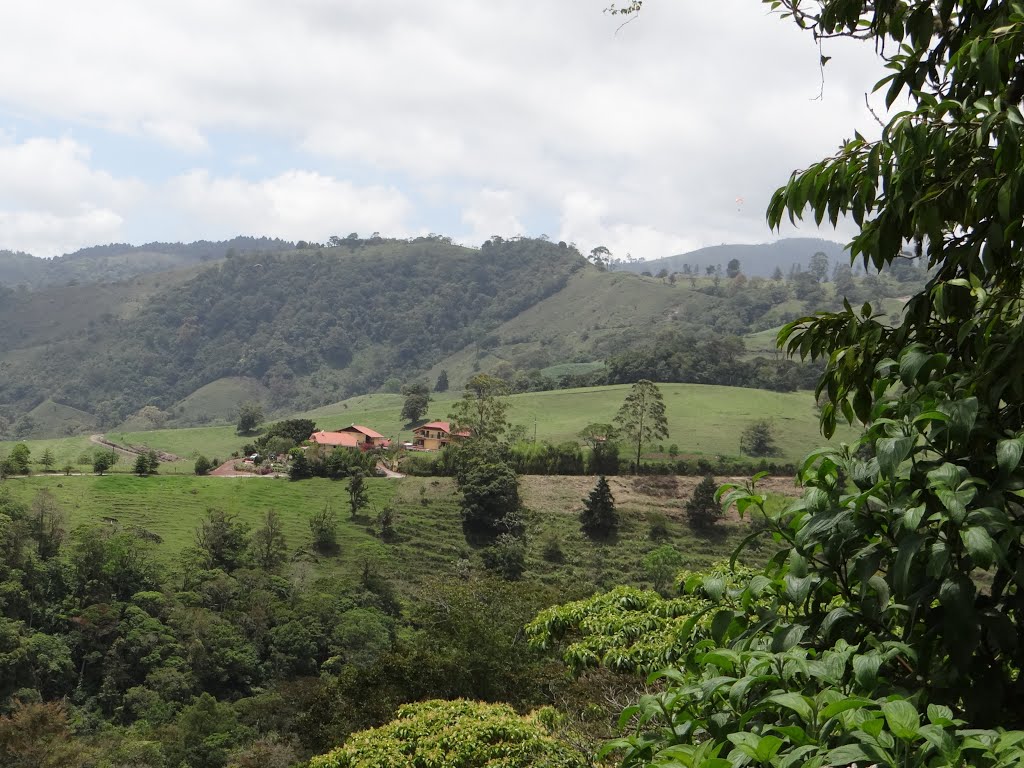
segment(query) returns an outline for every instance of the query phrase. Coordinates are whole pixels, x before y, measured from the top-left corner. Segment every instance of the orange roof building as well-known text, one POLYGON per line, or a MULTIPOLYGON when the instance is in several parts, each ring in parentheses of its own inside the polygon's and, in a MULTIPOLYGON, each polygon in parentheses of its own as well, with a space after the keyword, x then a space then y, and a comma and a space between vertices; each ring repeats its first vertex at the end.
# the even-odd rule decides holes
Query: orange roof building
POLYGON ((445 447, 455 438, 465 438, 470 436, 470 432, 466 430, 453 433, 450 422, 444 421, 435 421, 420 426, 413 429, 413 447, 423 450, 438 450, 445 447))

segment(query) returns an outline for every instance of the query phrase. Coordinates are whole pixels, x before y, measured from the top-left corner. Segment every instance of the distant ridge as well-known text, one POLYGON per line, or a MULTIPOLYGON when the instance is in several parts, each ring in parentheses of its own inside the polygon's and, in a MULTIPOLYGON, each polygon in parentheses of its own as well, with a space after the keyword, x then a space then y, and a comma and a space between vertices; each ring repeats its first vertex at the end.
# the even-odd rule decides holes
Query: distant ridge
POLYGON ((723 272, 731 258, 739 259, 742 273, 749 277, 770 277, 777 266, 785 275, 794 264, 799 264, 806 269, 812 255, 817 252, 825 252, 831 265, 845 259, 843 244, 819 238, 785 238, 772 243, 756 244, 726 244, 706 247, 690 252, 652 260, 627 263, 617 266, 617 270, 639 273, 647 271, 656 274, 662 269, 667 269, 669 273, 682 272, 685 264, 692 269, 697 268, 703 276, 706 267, 721 265, 723 272))

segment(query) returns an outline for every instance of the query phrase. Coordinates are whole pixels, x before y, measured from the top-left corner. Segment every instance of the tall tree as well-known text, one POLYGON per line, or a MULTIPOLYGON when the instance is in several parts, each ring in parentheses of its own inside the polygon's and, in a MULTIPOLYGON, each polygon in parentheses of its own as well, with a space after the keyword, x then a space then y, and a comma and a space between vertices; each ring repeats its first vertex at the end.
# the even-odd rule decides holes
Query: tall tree
POLYGON ((632 386, 623 404, 614 419, 621 432, 628 442, 636 446, 635 461, 635 471, 639 473, 641 454, 643 445, 657 439, 663 439, 669 436, 665 405, 659 388, 651 381, 645 379, 637 382, 632 386))
POLYGON ((419 382, 403 386, 402 393, 405 397, 401 417, 410 423, 418 422, 428 410, 430 399, 429 389, 426 384, 419 382))
POLYGON ((282 564, 287 558, 287 542, 284 535, 281 516, 274 509, 268 509, 264 516, 263 525, 255 531, 252 536, 251 548, 253 559, 257 566, 272 571, 282 564))
POLYGON ((726 270, 726 276, 731 279, 737 277, 741 271, 741 265, 738 258, 733 258, 727 263, 726 270))
POLYGON ((368 492, 366 486, 364 473, 361 469, 357 468, 352 473, 348 485, 348 492, 351 517, 355 518, 364 507, 369 503, 368 492))
POLYGON ((454 429, 470 430, 472 438, 487 441, 499 440, 509 427, 506 415, 509 406, 505 397, 508 393, 508 386, 503 380, 484 374, 477 374, 468 381, 461 400, 455 404, 449 414, 454 429))
POLYGON ((580 514, 581 528, 586 535, 593 539, 599 539, 608 538, 617 528, 619 520, 618 513, 615 507, 615 501, 605 476, 601 474, 596 485, 584 502, 584 507, 580 514))
POLYGON ((829 266, 829 260, 827 254, 821 251, 814 253, 810 260, 808 271, 819 283, 825 282, 828 278, 829 266))
POLYGON ((449 386, 448 374, 446 370, 441 370, 438 376, 435 384, 434 391, 438 393, 446 392, 448 390, 449 386))

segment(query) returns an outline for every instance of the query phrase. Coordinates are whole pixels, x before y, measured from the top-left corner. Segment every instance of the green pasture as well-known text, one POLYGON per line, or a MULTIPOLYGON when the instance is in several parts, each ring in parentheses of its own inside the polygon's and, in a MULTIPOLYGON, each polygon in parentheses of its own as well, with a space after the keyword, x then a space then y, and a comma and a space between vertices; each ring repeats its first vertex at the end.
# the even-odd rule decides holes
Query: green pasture
MULTIPOLYGON (((809 392, 781 393, 745 388, 689 384, 660 384, 665 401, 671 436, 660 442, 666 446, 675 443, 684 455, 738 455, 740 433, 752 420, 766 418, 774 422, 781 460, 796 461, 822 442, 812 396, 809 392)), ((629 390, 629 384, 539 392, 510 396, 510 422, 525 427, 528 437, 557 442, 576 440, 580 430, 591 422, 611 422, 629 390)), ((298 415, 314 419, 319 427, 330 430, 358 422, 400 441, 410 441, 413 435, 400 418, 403 398, 396 394, 365 395, 298 415)), ((193 460, 200 453, 225 459, 251 438, 237 437, 233 426, 225 426, 108 434, 109 438, 120 443, 142 444, 193 460)), ((457 393, 434 394, 427 419, 446 419, 457 393)), ((850 439, 853 431, 838 429, 836 439, 850 439)))
MULTIPOLYGON (((358 519, 351 519, 347 505, 347 481, 315 479, 298 482, 265 478, 200 478, 192 476, 79 476, 19 477, 0 482, 0 493, 29 504, 44 489, 50 492, 67 517, 67 529, 96 525, 156 535, 155 554, 170 568, 178 566, 182 552, 194 543, 195 533, 208 509, 231 511, 255 529, 269 508, 280 513, 297 575, 327 570, 355 580, 368 562, 401 585, 416 585, 439 575, 454 575, 461 559, 472 569, 482 568, 479 551, 466 543, 461 530, 457 491, 449 478, 368 479, 370 506, 358 519), (329 503, 337 515, 339 551, 326 556, 312 551, 308 518, 329 503), (376 514, 387 504, 397 511, 397 541, 386 543, 377 535, 376 514)), ((644 555, 668 542, 682 554, 682 567, 697 568, 727 556, 748 525, 730 517, 713 536, 698 536, 683 522, 682 511, 696 478, 657 479, 658 487, 651 491, 646 478, 610 478, 622 520, 617 538, 599 545, 581 535, 577 514, 595 479, 586 477, 523 477, 521 482, 528 541, 526 578, 577 590, 622 583, 645 584, 644 555), (658 541, 650 538, 650 522, 654 514, 664 515, 669 536, 658 541), (549 562, 543 551, 555 539, 564 553, 563 562, 549 562)))

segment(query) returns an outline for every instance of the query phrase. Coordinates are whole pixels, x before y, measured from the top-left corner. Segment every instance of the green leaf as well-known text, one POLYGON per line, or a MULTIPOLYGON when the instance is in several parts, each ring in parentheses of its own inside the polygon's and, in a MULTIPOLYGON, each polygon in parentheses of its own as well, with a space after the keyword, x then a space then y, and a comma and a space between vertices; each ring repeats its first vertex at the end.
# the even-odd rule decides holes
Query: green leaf
POLYGON ((828 719, 848 710, 874 706, 874 702, 870 699, 855 697, 847 697, 826 706, 821 712, 822 719, 828 719))
POLYGON ((785 693, 773 695, 767 698, 768 701, 793 711, 805 722, 810 723, 813 718, 813 710, 809 699, 797 693, 785 693))
POLYGON ((996 449, 996 454, 998 466, 1001 471, 1007 473, 1011 472, 1016 469, 1019 464, 1024 453, 1024 441, 1020 438, 1015 438, 998 441, 996 449))
POLYGON ((972 558, 976 566, 984 570, 989 569, 998 556, 998 552, 996 544, 986 529, 980 526, 973 526, 966 529, 962 529, 960 533, 962 541, 972 558))
POLYGON ((882 660, 879 655, 873 653, 871 654, 858 655, 853 657, 852 664, 856 681, 859 687, 865 690, 873 690, 877 682, 878 673, 882 660))
POLYGON ((902 436, 894 438, 879 438, 875 444, 875 449, 879 467, 883 475, 887 477, 893 477, 902 461, 906 459, 914 445, 915 440, 913 436, 902 436))
POLYGON ((905 700, 896 700, 883 703, 881 707, 882 712, 891 733, 898 738, 905 740, 910 740, 917 737, 920 724, 920 716, 913 704, 905 700))

